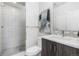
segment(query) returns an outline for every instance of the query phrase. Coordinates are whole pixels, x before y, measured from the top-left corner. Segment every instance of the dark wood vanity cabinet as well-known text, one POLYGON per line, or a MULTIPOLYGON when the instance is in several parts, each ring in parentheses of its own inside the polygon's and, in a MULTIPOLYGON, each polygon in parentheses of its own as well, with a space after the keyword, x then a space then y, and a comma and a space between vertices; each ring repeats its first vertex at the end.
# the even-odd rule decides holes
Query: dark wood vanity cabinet
POLYGON ((55 55, 56 51, 55 52, 56 48, 56 43, 53 42, 53 45, 52 42, 44 39, 42 41, 42 51, 41 55, 44 56, 50 56, 55 55), (51 53, 52 52, 54 53, 51 53))
POLYGON ((79 49, 75 48, 62 44, 48 40, 44 39, 42 39, 42 50, 41 55, 44 56, 79 56, 79 49))

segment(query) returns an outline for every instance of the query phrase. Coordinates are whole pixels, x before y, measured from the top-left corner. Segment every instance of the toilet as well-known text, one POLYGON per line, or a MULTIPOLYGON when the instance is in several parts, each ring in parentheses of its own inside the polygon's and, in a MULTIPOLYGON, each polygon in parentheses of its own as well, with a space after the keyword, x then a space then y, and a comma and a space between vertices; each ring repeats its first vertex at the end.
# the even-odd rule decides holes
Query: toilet
POLYGON ((31 47, 26 50, 26 56, 41 56, 41 39, 38 39, 38 44, 31 47))

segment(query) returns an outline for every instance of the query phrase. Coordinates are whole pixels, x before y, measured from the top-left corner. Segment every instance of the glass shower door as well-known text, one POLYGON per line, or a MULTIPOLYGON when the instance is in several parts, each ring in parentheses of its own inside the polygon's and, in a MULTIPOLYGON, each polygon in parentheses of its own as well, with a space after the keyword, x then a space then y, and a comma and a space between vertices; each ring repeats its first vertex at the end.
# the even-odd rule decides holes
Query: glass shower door
POLYGON ((2 25, 1 27, 2 23, 1 25, 2 21, 1 23, 2 19, 2 3, 0 3, 0 56, 2 53, 2 34, 1 36, 2 32, 1 30, 3 29, 1 29, 2 25))
POLYGON ((22 17, 24 16, 23 11, 24 13, 23 8, 19 8, 16 3, 14 6, 12 3, 9 3, 5 2, 3 7, 2 8, 2 15, 3 19, 2 17, 3 23, 3 31, 2 35, 3 39, 2 37, 3 42, 2 43, 2 48, 3 52, 2 50, 2 55, 7 55, 7 56, 19 53, 20 52, 25 50, 25 29, 24 31, 25 27, 25 19, 22 17))

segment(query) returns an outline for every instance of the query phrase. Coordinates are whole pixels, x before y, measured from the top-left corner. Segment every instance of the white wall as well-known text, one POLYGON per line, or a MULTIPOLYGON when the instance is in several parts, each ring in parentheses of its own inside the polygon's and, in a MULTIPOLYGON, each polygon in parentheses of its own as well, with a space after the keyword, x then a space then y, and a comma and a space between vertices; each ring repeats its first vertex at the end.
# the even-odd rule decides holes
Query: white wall
POLYGON ((54 9, 55 19, 55 25, 54 23, 55 26, 54 27, 58 28, 56 29, 69 30, 75 30, 73 31, 78 30, 79 30, 79 3, 77 2, 68 2, 70 3, 65 3, 59 6, 54 9))
POLYGON ((30 2, 26 3, 26 26, 38 26, 38 20, 39 8, 39 3, 35 2, 30 2))
POLYGON ((2 11, 3 15, 2 14, 3 18, 2 21, 3 19, 3 27, 4 25, 3 31, 2 38, 3 36, 2 41, 3 41, 2 43, 3 47, 2 45, 3 49, 6 49, 10 48, 19 47, 21 45, 25 44, 25 22, 24 15, 25 17, 24 12, 24 10, 19 8, 13 7, 8 5, 4 5, 6 6, 2 7, 3 13, 2 11))
POLYGON ((39 14, 39 3, 37 2, 27 2, 26 5, 26 48, 28 48, 36 44, 37 43, 38 33, 38 22, 39 16, 38 18, 39 14))
MULTIPOLYGON (((39 28, 38 27, 39 14, 43 11, 47 9, 50 9, 50 17, 51 17, 51 21, 53 21, 53 3, 50 2, 40 2, 41 3, 33 2, 32 3, 30 2, 30 3, 26 3, 26 48, 32 47, 31 46, 35 45, 36 43, 39 43, 37 41, 38 40, 38 35, 39 33, 38 33, 39 28)), ((53 27, 53 23, 51 23, 53 27)), ((52 29, 52 28, 51 28, 52 29)), ((39 40, 40 41, 40 40, 39 40)), ((41 43, 41 42, 40 43, 41 43)))

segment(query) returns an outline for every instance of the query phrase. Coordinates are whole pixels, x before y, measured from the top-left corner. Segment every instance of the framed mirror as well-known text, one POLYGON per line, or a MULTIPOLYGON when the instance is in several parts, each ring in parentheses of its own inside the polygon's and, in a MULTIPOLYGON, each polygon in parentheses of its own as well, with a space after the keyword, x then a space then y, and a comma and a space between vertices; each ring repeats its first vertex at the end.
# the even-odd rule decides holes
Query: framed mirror
POLYGON ((46 10, 45 10, 42 12, 41 13, 39 16, 39 32, 42 34, 50 34, 51 33, 50 26, 50 10, 48 9, 46 10))

